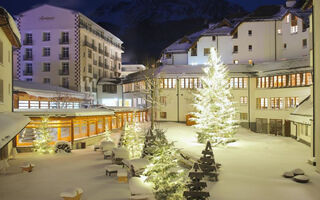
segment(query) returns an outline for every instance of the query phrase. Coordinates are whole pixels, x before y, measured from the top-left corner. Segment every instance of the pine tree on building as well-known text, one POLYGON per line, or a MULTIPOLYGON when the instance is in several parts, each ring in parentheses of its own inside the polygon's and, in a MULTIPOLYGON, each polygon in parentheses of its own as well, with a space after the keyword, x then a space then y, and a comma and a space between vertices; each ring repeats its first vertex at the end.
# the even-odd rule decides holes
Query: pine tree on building
POLYGON ((192 119, 197 123, 194 125, 198 130, 197 134, 199 142, 204 143, 209 140, 215 145, 221 143, 228 143, 228 138, 232 138, 236 130, 237 126, 236 113, 234 105, 231 99, 232 99, 231 90, 229 82, 228 70, 221 60, 214 48, 211 48, 208 66, 203 69, 205 75, 201 79, 202 88, 198 88, 196 93, 194 93, 194 105, 196 112, 192 113, 195 117, 192 119))

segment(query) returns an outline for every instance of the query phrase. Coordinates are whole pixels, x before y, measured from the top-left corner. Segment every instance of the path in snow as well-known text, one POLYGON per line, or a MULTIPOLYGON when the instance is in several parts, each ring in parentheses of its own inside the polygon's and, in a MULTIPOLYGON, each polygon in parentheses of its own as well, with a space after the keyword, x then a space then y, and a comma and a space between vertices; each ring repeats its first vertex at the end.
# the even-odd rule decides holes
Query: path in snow
MULTIPOLYGON (((257 134, 241 128, 236 136, 240 140, 225 147, 219 147, 214 149, 216 161, 222 164, 220 179, 218 183, 210 183, 208 187, 212 200, 307 200, 320 200, 320 175, 316 173, 314 167, 305 162, 310 157, 309 147, 290 138, 279 137, 257 134), (297 167, 302 168, 311 179, 310 183, 305 185, 294 182, 281 176, 283 172, 297 167)), ((9 161, 11 166, 7 175, 0 174, 0 200, 58 200, 61 192, 72 190, 76 187, 81 187, 84 191, 84 200, 126 200, 130 197, 128 184, 117 183, 116 177, 106 177, 104 169, 106 163, 101 152, 94 152, 91 146, 83 150, 74 150, 72 154, 60 155, 40 155, 32 153, 18 154, 16 160, 9 161), (31 160, 36 166, 32 173, 21 173, 19 166, 31 160)), ((160 123, 161 127, 167 129, 167 136, 170 141, 177 141, 176 146, 198 157, 205 146, 196 142, 196 136, 194 128, 177 123, 160 123)))
MULTIPOLYGON (((219 182, 210 184, 209 189, 211 195, 210 199, 223 200, 284 200, 288 199, 293 200, 320 200, 320 174, 316 173, 314 167, 307 163, 307 161, 311 154, 310 147, 300 143, 291 138, 253 133, 241 127, 236 137, 240 140, 225 147, 220 147, 214 148, 214 152, 216 161, 222 164, 221 173, 219 177, 219 182), (294 169, 295 168, 302 168, 311 179, 311 182, 307 184, 301 184, 294 182, 290 179, 286 179, 282 177, 283 172, 294 169)), ((205 146, 197 143, 196 138, 195 129, 182 124, 172 123, 160 123, 161 128, 167 129, 167 138, 171 141, 176 141, 176 146, 183 149, 187 152, 200 157, 201 153, 205 146)))

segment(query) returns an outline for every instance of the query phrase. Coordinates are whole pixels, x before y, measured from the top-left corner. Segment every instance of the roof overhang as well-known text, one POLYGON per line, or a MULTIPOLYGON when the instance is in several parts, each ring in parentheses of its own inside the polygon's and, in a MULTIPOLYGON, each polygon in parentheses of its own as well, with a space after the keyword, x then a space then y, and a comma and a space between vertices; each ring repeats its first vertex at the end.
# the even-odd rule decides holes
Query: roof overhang
POLYGON ((0 26, 3 30, 10 42, 14 47, 20 48, 21 46, 21 41, 20 43, 21 36, 19 31, 12 17, 4 8, 0 7, 0 26))

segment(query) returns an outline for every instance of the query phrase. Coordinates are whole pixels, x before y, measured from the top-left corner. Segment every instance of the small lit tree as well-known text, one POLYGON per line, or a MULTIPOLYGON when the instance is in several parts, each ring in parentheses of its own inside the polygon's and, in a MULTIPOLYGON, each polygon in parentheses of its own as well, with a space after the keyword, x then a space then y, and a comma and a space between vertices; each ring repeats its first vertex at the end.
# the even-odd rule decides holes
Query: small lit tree
POLYGON ((34 147, 34 151, 41 153, 51 153, 54 151, 53 148, 50 143, 52 142, 52 137, 49 130, 48 125, 49 118, 47 117, 43 117, 41 123, 40 127, 37 129, 36 134, 36 138, 33 142, 34 147))
POLYGON ((146 155, 150 163, 146 168, 143 175, 147 177, 145 181, 153 183, 153 189, 157 200, 183 200, 183 192, 185 189, 184 183, 186 178, 184 170, 179 169, 177 157, 177 149, 174 148, 174 144, 167 141, 163 134, 164 133, 162 130, 158 130, 154 144, 150 150, 152 151, 150 155, 146 155))
POLYGON ((228 71, 226 67, 222 62, 220 56, 218 56, 214 48, 211 48, 208 66, 203 69, 205 75, 201 78, 202 88, 198 88, 196 93, 194 93, 195 100, 194 105, 196 112, 192 113, 195 117, 193 119, 196 123, 194 126, 198 129, 198 142, 205 143, 209 140, 214 145, 227 142, 227 138, 233 137, 237 126, 235 106, 231 100, 232 96, 229 81, 228 71))
POLYGON ((137 158, 141 158, 144 146, 144 140, 145 136, 142 129, 141 128, 136 122, 131 123, 133 124, 126 124, 125 126, 123 138, 122 146, 129 150, 129 157, 132 159, 137 158))

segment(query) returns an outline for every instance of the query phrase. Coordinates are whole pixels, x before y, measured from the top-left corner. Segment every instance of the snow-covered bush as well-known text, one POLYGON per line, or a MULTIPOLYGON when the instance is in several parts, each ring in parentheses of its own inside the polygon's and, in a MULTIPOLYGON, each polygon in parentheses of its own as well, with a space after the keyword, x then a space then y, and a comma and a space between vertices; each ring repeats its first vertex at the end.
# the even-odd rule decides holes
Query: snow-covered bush
POLYGON ((71 153, 71 144, 69 142, 63 141, 57 141, 55 145, 55 153, 63 152, 70 153, 71 153))

